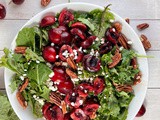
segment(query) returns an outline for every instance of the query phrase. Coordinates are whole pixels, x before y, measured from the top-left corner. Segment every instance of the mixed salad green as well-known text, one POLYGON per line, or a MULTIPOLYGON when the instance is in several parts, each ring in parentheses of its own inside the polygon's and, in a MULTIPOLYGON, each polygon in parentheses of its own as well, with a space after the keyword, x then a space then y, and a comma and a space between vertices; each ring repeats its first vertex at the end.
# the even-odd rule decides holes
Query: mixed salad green
MULTIPOLYGON (((85 112, 86 116, 81 115, 79 120, 95 119, 96 120, 124 120, 127 118, 128 110, 129 105, 132 100, 134 96, 134 92, 132 88, 135 81, 135 77, 140 71, 138 67, 134 68, 132 62, 137 56, 134 50, 130 49, 125 49, 122 44, 118 41, 117 33, 119 37, 122 34, 117 32, 113 25, 114 23, 114 15, 110 12, 107 6, 103 11, 99 9, 96 9, 89 12, 73 11, 65 10, 68 12, 62 14, 62 12, 57 14, 55 17, 56 19, 52 25, 43 26, 42 24, 28 28, 23 28, 18 34, 16 41, 16 46, 20 48, 17 50, 10 50, 6 48, 4 50, 5 55, 0 59, 0 67, 5 67, 15 72, 14 76, 12 78, 10 86, 13 92, 18 90, 19 92, 19 87, 24 85, 24 81, 28 78, 29 82, 23 91, 20 92, 25 101, 28 105, 22 107, 30 106, 35 117, 38 118, 44 117, 49 120, 49 118, 44 111, 44 104, 51 102, 53 104, 50 100, 50 95, 52 92, 56 92, 60 93, 62 97, 62 102, 67 95, 67 93, 63 92, 61 93, 58 87, 54 82, 52 84, 53 71, 55 75, 55 73, 53 70, 57 61, 63 63, 64 61, 60 59, 60 55, 56 56, 55 62, 48 62, 46 58, 43 54, 43 52, 46 46, 50 46, 54 47, 56 46, 60 47, 64 45, 70 45, 72 49, 74 49, 73 45, 78 44, 78 42, 74 43, 73 39, 78 36, 78 39, 81 40, 83 36, 79 35, 75 30, 71 30, 74 23, 78 22, 86 26, 86 30, 83 34, 88 37, 92 36, 96 36, 94 40, 90 46, 84 47, 81 42, 77 50, 81 49, 80 52, 85 56, 90 55, 76 63, 78 70, 72 70, 78 77, 75 79, 71 79, 75 88, 81 84, 86 83, 91 85, 94 84, 94 79, 99 78, 104 81, 103 85, 96 86, 96 89, 93 87, 92 91, 87 92, 87 97, 82 99, 84 103, 77 108, 72 111, 74 104, 71 108, 67 106, 67 113, 72 115, 67 120, 71 119, 78 120, 73 113, 78 111, 74 110, 77 109, 84 110, 86 103, 87 99, 92 97, 97 99, 98 109, 94 111, 90 114, 85 112), (60 25, 67 26, 68 31, 71 35, 72 42, 68 43, 65 42, 60 44, 59 43, 55 43, 50 40, 49 31, 56 28, 60 26, 60 25), (114 66, 110 68, 109 65, 114 62, 114 57, 118 49, 118 55, 121 55, 119 62, 114 66), (100 92, 95 91, 100 87, 105 86, 100 92), (70 19, 70 14, 74 15, 74 19, 70 19), (98 61, 100 61, 100 65, 99 68, 92 68, 99 65, 98 61), (112 40, 112 39, 116 40, 116 45, 112 40), (106 37, 109 34, 111 38, 106 37), (88 64, 84 61, 89 61, 88 64), (91 57, 90 61, 87 59, 91 57), (96 116, 92 117, 94 113, 96 116), (104 51, 107 47, 107 49, 104 53, 104 51), (85 67, 89 65, 89 68, 85 67), (105 44, 107 46, 102 46, 105 44), (66 15, 65 17, 62 15, 66 15), (23 50, 25 51, 23 54, 23 50)), ((64 58, 67 56, 62 53, 64 58)), ((81 29, 80 27, 75 29, 81 29)), ((60 49, 59 47, 54 49, 60 49)), ((74 59, 75 62, 78 59, 74 59)), ((71 92, 70 90, 66 92, 71 92)), ((67 68, 63 66, 63 68, 67 68)), ((60 120, 61 116, 58 120, 60 120)))

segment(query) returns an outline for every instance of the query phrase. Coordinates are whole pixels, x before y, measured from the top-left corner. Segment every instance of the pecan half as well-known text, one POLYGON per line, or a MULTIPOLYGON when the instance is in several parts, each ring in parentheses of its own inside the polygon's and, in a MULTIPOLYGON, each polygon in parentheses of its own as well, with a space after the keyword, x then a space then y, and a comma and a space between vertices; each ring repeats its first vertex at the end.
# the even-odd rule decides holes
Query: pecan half
POLYGON ((149 24, 147 23, 144 23, 137 25, 137 27, 138 30, 143 30, 149 27, 149 24))
POLYGON ((113 27, 115 28, 118 33, 120 33, 122 30, 122 24, 118 22, 114 22, 116 23, 113 23, 113 27))
POLYGON ((119 53, 119 50, 116 50, 115 54, 112 58, 112 63, 109 64, 109 68, 113 68, 114 67, 120 62, 121 58, 121 53, 119 53))
POLYGON ((25 109, 27 106, 27 102, 26 102, 24 97, 22 96, 21 92, 18 91, 16 94, 17 99, 21 106, 25 109))
POLYGON ((148 39, 143 33, 140 37, 140 39, 146 51, 147 50, 150 48, 151 48, 151 44, 148 39))
POLYGON ((121 85, 113 82, 113 84, 116 88, 116 90, 120 92, 120 91, 131 92, 133 91, 133 89, 131 85, 121 85))
POLYGON ((130 24, 130 20, 131 19, 127 18, 124 20, 129 24, 130 24))
POLYGON ((49 98, 50 98, 50 102, 56 104, 57 106, 61 106, 61 102, 62 98, 59 94, 55 92, 51 92, 49 98))
POLYGON ((74 79, 74 78, 78 78, 79 77, 75 74, 77 73, 75 73, 71 70, 68 68, 67 67, 66 72, 70 77, 74 79))
POLYGON ((130 49, 130 45, 126 42, 128 42, 128 40, 124 34, 120 34, 119 39, 118 37, 118 42, 126 49, 130 49))
POLYGON ((74 61, 73 58, 69 57, 68 56, 67 61, 68 65, 73 69, 76 70, 77 68, 77 66, 74 61))
POLYGON ((131 59, 131 64, 133 67, 133 69, 137 69, 138 68, 137 64, 137 60, 138 59, 135 58, 131 59))
POLYGON ((140 83, 141 81, 142 73, 140 72, 136 74, 134 78, 134 85, 136 85, 140 83))
POLYGON ((22 46, 19 47, 17 46, 14 51, 15 51, 15 53, 21 54, 25 54, 25 52, 27 48, 28 47, 22 46))
POLYGON ((67 112, 67 106, 65 102, 63 101, 62 100, 61 105, 63 114, 66 114, 67 112))
POLYGON ((29 82, 29 79, 27 77, 24 81, 24 82, 19 88, 19 92, 22 92, 24 90, 26 90, 24 89, 28 86, 29 82))
POLYGON ((41 5, 45 7, 52 1, 50 0, 41 0, 41 5))
POLYGON ((68 63, 67 65, 67 62, 63 62, 62 61, 58 62, 55 62, 54 65, 57 66, 63 66, 67 67, 68 63))

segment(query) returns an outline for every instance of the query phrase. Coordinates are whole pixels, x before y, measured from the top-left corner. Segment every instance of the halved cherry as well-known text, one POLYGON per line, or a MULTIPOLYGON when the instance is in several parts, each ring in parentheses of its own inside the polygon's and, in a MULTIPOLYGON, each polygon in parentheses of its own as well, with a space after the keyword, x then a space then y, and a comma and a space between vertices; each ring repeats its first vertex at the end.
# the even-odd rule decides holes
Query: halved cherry
POLYGON ((73 82, 69 79, 65 80, 67 81, 61 82, 57 85, 57 87, 59 92, 65 94, 66 94, 72 91, 74 87, 74 86, 73 82))
POLYGON ((71 118, 74 120, 89 120, 90 119, 84 112, 81 108, 78 108, 74 110, 71 114, 71 118))
POLYGON ((62 67, 54 67, 53 69, 54 75, 51 79, 53 80, 51 81, 58 83, 66 81, 66 80, 68 77, 68 75, 66 73, 64 68, 62 67))
POLYGON ((94 85, 94 94, 97 95, 99 94, 104 90, 105 86, 105 82, 103 77, 96 77, 94 80, 93 87, 94 85))
POLYGON ((70 118, 70 113, 66 113, 64 116, 64 120, 72 120, 71 116, 70 118))
POLYGON ((43 17, 40 24, 41 27, 44 27, 52 25, 55 23, 55 17, 51 15, 49 15, 44 17, 43 17))
POLYGON ((52 43, 59 44, 61 42, 61 38, 62 30, 61 30, 57 28, 52 28, 54 29, 50 29, 48 33, 49 39, 52 43))
POLYGON ((47 103, 42 107, 42 111, 43 115, 46 119, 47 120, 63 120, 63 114, 61 110, 57 105, 52 105, 51 103, 47 103))
POLYGON ((119 35, 115 29, 116 28, 109 28, 106 32, 106 34, 105 35, 107 40, 114 44, 118 43, 117 42, 117 38, 118 40, 119 35))
POLYGON ((69 10, 65 9, 63 9, 60 13, 58 20, 60 25, 67 25, 70 21, 74 20, 74 16, 69 10))
POLYGON ((136 116, 136 117, 140 117, 144 115, 146 111, 146 109, 144 105, 142 105, 136 116))
POLYGON ((78 28, 72 28, 70 31, 72 35, 73 35, 80 37, 83 41, 86 37, 86 36, 84 32, 78 28))
POLYGON ((51 62, 52 63, 56 61, 56 52, 54 48, 50 46, 46 46, 48 47, 45 47, 42 54, 43 54, 43 58, 48 62, 51 62))
POLYGON ((107 53, 111 51, 113 47, 112 43, 109 41, 106 42, 100 46, 100 54, 102 55, 107 53))
POLYGON ((61 40, 60 44, 62 45, 63 44, 70 44, 72 39, 71 40, 71 36, 70 33, 65 31, 66 32, 62 32, 61 36, 61 40))
POLYGON ((59 56, 62 61, 66 61, 66 60, 69 56, 74 58, 74 54, 72 48, 68 45, 63 45, 60 49, 59 56))
POLYGON ((96 36, 91 36, 89 37, 85 40, 86 41, 81 42, 81 47, 85 49, 89 48, 92 44, 93 42, 96 38, 96 36))
POLYGON ((100 70, 100 66, 101 64, 100 59, 96 57, 89 54, 87 56, 86 54, 83 58, 83 62, 82 62, 85 69, 91 72, 96 72, 100 70))
POLYGON ((66 96, 65 99, 65 101, 67 104, 68 105, 72 107, 77 108, 81 105, 83 104, 83 102, 82 98, 80 98, 78 93, 77 92, 73 90, 74 91, 69 92, 66 96))
POLYGON ((6 9, 1 3, 0 5, 0 19, 4 19, 6 15, 6 9))
POLYGON ((83 108, 84 113, 87 115, 91 115, 97 111, 99 107, 99 105, 95 103, 88 103, 90 104, 86 104, 83 108))
POLYGON ((72 28, 78 28, 82 30, 82 31, 86 31, 87 30, 87 26, 84 24, 80 22, 76 22, 72 24, 71 27, 72 28))
POLYGON ((79 84, 77 89, 79 90, 77 90, 80 97, 85 98, 87 97, 89 92, 93 92, 93 86, 89 83, 83 83, 79 84))

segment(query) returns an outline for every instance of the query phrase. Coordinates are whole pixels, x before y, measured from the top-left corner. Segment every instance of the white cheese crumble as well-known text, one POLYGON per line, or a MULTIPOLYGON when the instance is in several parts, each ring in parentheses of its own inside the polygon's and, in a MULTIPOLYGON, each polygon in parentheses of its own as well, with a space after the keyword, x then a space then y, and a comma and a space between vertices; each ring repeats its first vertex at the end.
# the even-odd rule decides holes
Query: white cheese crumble
POLYGON ((110 19, 110 22, 113 23, 115 21, 112 19, 110 19))
POLYGON ((23 74, 24 77, 28 76, 26 75, 28 74, 23 74))
POLYGON ((82 74, 82 72, 80 71, 78 71, 78 74, 82 74))
POLYGON ((86 53, 88 51, 85 49, 82 51, 86 53))
POLYGON ((51 68, 52 68, 52 64, 48 62, 47 61, 46 65, 51 68))
POLYGON ((131 41, 126 42, 130 45, 134 43, 131 41))
POLYGON ((49 75, 50 79, 51 78, 54 76, 54 72, 51 72, 49 75))
POLYGON ((22 77, 21 75, 20 78, 23 82, 24 79, 23 75, 22 77))
POLYGON ((66 50, 61 54, 67 58, 68 56, 69 58, 69 52, 66 50))
POLYGON ((59 57, 59 55, 56 55, 56 59, 60 58, 59 57))
POLYGON ((81 46, 78 50, 78 51, 82 52, 82 48, 81 46))
POLYGON ((54 46, 56 44, 52 43, 51 42, 51 46, 54 46))
POLYGON ((87 93, 89 91, 85 90, 84 89, 84 93, 87 93))
POLYGON ((41 62, 37 60, 36 59, 36 63, 39 64, 41 62))
POLYGON ((116 32, 115 28, 112 28, 113 32, 116 32))
POLYGON ((75 106, 75 103, 73 102, 70 103, 72 104, 70 105, 75 106))
POLYGON ((28 69, 24 69, 25 73, 27 70, 28 69))
POLYGON ((50 86, 49 89, 53 91, 57 91, 57 86, 50 86))
POLYGON ((74 82, 79 81, 79 79, 77 78, 72 78, 71 80, 74 82))
POLYGON ((75 96, 75 93, 73 91, 72 96, 75 96))
POLYGON ((62 62, 62 66, 66 66, 67 68, 68 64, 67 62, 66 62, 62 62))
POLYGON ((83 100, 79 100, 80 105, 84 104, 83 103, 83 100))
POLYGON ((94 55, 94 49, 91 49, 90 55, 94 55))
POLYGON ((95 41, 99 41, 99 39, 100 38, 96 37, 95 41))
POLYGON ((118 49, 121 51, 125 48, 122 46, 118 49))

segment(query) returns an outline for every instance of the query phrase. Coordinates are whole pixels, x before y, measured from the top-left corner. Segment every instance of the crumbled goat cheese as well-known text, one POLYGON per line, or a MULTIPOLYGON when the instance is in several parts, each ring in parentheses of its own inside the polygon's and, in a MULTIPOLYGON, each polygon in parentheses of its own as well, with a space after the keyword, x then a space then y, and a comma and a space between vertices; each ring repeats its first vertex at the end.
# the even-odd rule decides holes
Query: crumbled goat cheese
POLYGON ((72 78, 71 80, 74 82, 79 81, 79 79, 77 78, 72 78))
POLYGON ((118 49, 121 51, 125 48, 122 46, 118 49))
POLYGON ((56 59, 60 58, 59 57, 59 55, 56 55, 56 59))
POLYGON ((41 62, 37 60, 36 59, 36 63, 39 64, 41 62))
POLYGON ((21 75, 20 78, 23 82, 24 79, 23 75, 22 77, 21 75))
POLYGON ((75 93, 73 91, 72 96, 75 96, 75 93))
POLYGON ((83 100, 79 100, 80 105, 84 104, 83 103, 83 100))
POLYGON ((70 103, 72 104, 70 105, 75 106, 75 103, 73 102, 70 103))
POLYGON ((88 51, 85 49, 82 51, 86 53, 88 51))
POLYGON ((89 91, 85 90, 83 91, 86 93, 89 91))
POLYGON ((51 72, 49 75, 50 79, 51 78, 54 76, 54 72, 51 72))
POLYGON ((112 19, 110 19, 110 22, 113 23, 115 21, 112 19))
POLYGON ((48 62, 47 61, 46 65, 51 68, 52 68, 52 64, 48 62))
POLYGON ((49 89, 53 91, 57 91, 57 86, 50 86, 49 89))
POLYGON ((69 52, 66 50, 61 54, 67 58, 68 56, 69 58, 69 52))
POLYGON ((113 32, 116 32, 115 28, 112 28, 113 32))
POLYGON ((99 41, 99 40, 98 36, 95 40, 95 41, 99 41))
POLYGON ((51 42, 51 46, 54 46, 56 44, 52 43, 51 42))
POLYGON ((81 46, 78 50, 78 51, 82 52, 82 48, 81 46))
POLYGON ((80 71, 78 71, 78 74, 82 74, 82 72, 80 71))
POLYGON ((66 66, 67 68, 68 64, 67 62, 66 62, 62 62, 62 66, 66 66))
POLYGON ((126 42, 130 45, 134 43, 131 41, 126 42))
POLYGON ((94 49, 91 49, 90 55, 94 55, 94 49))
POLYGON ((28 69, 24 69, 25 73, 27 70, 28 69))
POLYGON ((28 76, 26 75, 28 74, 23 74, 24 77, 28 76))

